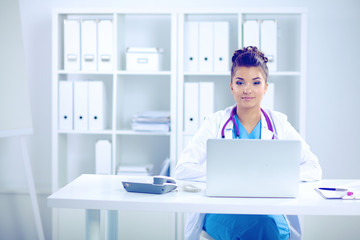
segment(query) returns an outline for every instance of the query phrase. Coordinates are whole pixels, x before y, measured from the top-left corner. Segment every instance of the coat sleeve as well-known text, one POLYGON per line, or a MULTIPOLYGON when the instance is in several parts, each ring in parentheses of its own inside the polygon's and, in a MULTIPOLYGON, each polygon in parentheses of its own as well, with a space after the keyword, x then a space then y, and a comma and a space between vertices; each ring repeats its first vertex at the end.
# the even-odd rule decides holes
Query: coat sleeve
POLYGON ((180 156, 179 160, 175 169, 175 178, 179 179, 195 181, 206 181, 206 166, 207 140, 211 138, 216 138, 218 125, 216 119, 219 118, 213 115, 206 119, 198 131, 189 143, 182 152, 180 156))
POLYGON ((286 116, 282 123, 283 127, 283 133, 284 139, 295 140, 300 140, 301 142, 301 151, 300 174, 300 180, 303 181, 316 181, 321 179, 322 175, 322 170, 318 159, 316 155, 312 153, 309 146, 293 126, 288 122, 286 116))

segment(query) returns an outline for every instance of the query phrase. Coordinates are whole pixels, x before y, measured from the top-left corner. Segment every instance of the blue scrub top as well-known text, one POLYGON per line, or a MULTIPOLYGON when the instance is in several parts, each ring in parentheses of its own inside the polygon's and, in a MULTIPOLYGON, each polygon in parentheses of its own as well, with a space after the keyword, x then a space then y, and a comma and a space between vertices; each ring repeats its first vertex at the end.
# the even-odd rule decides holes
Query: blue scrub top
MULTIPOLYGON (((249 134, 239 120, 236 114, 235 113, 234 119, 235 117, 235 121, 239 129, 239 139, 261 139, 261 125, 262 127, 261 119, 255 127, 250 134, 249 134)), ((234 125, 233 130, 233 139, 236 139, 236 128, 234 125)))
MULTIPOLYGON (((283 215, 249 215, 227 214, 206 214, 205 216, 203 228, 209 235, 216 239, 239 239, 243 238, 252 239, 263 239, 264 236, 266 239, 289 240, 289 228, 286 220, 283 215)), ((236 136, 236 127, 233 125, 233 139, 239 138, 242 139, 261 139, 261 119, 250 134, 249 134, 239 120, 236 114, 234 117, 239 130, 239 137, 236 136)))

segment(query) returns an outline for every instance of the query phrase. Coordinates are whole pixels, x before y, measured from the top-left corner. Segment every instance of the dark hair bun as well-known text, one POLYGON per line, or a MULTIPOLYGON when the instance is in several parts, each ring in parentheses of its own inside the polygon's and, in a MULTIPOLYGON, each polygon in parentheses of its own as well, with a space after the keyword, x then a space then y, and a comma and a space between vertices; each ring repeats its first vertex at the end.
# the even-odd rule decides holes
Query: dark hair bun
POLYGON ((231 79, 233 78, 235 71, 236 67, 259 67, 263 70, 266 81, 268 77, 268 69, 267 65, 268 59, 263 52, 259 50, 256 46, 249 46, 235 51, 232 58, 231 79))
POLYGON ((236 59, 240 56, 244 54, 249 54, 261 59, 265 64, 268 62, 268 58, 266 57, 265 57, 264 53, 259 50, 256 46, 249 46, 235 51, 232 58, 232 62, 235 63, 236 59))

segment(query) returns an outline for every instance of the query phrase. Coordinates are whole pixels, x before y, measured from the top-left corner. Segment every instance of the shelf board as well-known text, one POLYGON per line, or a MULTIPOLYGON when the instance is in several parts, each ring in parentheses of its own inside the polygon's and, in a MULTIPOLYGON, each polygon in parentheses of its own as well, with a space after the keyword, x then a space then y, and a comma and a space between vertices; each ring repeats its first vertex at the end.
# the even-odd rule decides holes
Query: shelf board
POLYGON ((171 75, 171 71, 117 71, 117 74, 120 75, 154 75, 154 76, 158 75, 162 75, 169 76, 171 75))
MULTIPOLYGON (((230 76, 231 74, 230 70, 229 72, 184 72, 184 75, 187 76, 230 76)), ((301 74, 300 72, 296 71, 277 71, 273 72, 269 72, 269 75, 272 76, 300 76, 301 74)))
POLYGON ((114 72, 112 71, 72 71, 62 70, 58 70, 58 74, 72 74, 87 75, 91 74, 92 75, 113 75, 114 72))
POLYGON ((192 76, 190 75, 197 76, 230 76, 230 71, 225 71, 227 72, 184 72, 184 75, 187 76, 192 76))
POLYGON ((300 72, 296 71, 277 71, 275 72, 269 72, 269 76, 300 76, 301 74, 300 72))
POLYGON ((122 135, 148 135, 152 136, 150 135, 166 136, 170 136, 171 132, 161 132, 141 131, 125 130, 119 130, 115 132, 117 133, 115 134, 122 135))
POLYGON ((94 135, 101 134, 112 134, 112 130, 58 130, 58 134, 87 134, 89 135, 94 134, 94 135))

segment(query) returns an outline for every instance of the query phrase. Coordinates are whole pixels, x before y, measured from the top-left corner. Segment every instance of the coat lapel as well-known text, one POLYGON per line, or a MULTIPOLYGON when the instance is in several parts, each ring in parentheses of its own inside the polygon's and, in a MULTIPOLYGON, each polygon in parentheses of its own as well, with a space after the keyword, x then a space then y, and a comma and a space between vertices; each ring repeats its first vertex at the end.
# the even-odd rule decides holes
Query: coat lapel
POLYGON ((271 140, 273 136, 273 132, 268 129, 268 126, 265 118, 263 114, 261 112, 261 120, 262 124, 261 135, 261 139, 267 139, 271 140))

